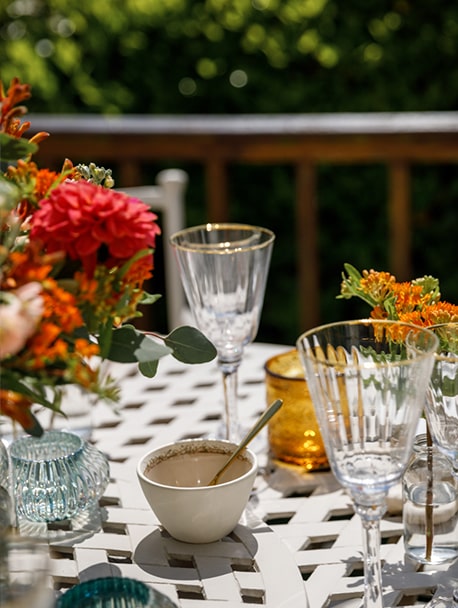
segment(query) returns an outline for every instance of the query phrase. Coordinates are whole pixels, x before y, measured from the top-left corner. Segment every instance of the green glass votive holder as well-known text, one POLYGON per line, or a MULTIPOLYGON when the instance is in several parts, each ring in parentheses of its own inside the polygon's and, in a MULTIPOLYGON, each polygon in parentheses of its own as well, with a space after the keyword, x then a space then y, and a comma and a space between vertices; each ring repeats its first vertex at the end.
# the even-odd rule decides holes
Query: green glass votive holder
POLYGON ((85 581, 69 589, 57 601, 56 608, 177 608, 176 604, 165 595, 149 587, 140 581, 123 577, 107 577, 85 581))

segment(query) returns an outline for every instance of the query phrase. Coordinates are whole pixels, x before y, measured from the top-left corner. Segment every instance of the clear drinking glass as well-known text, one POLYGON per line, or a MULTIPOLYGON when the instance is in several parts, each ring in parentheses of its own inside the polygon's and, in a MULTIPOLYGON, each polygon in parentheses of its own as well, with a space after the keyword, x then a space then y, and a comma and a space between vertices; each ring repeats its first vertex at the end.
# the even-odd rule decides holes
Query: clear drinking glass
POLYGON ((450 460, 433 445, 429 445, 426 434, 416 436, 412 456, 403 477, 403 507, 402 512, 404 531, 404 543, 405 553, 416 562, 428 564, 439 564, 455 560, 458 556, 458 479, 453 476, 450 460))
POLYGON ((180 231, 169 238, 175 252, 184 289, 196 325, 214 344, 218 353, 218 364, 223 376, 225 410, 226 438, 237 443, 240 437, 237 406, 237 372, 243 357, 244 346, 253 341, 257 333, 261 314, 273 243, 276 236, 270 230, 261 227, 231 223, 213 224, 209 223, 180 231))
POLYGON ((398 482, 406 467, 411 452, 418 420, 422 410, 438 340, 432 332, 417 326, 391 321, 362 320, 335 323, 310 330, 299 337, 297 344, 332 470, 338 481, 349 490, 363 525, 364 575, 364 607, 379 608, 383 607, 380 556, 380 520, 386 509, 386 495, 391 486, 398 482))
POLYGON ((0 550, 0 605, 4 608, 53 608, 55 604, 51 578, 49 574, 49 547, 47 543, 30 538, 11 535, 3 538, 0 550))
POLYGON ((447 323, 429 327, 439 339, 439 350, 435 357, 435 361, 426 400, 426 416, 430 432, 433 440, 438 449, 451 459, 453 475, 458 478, 458 323, 447 323))

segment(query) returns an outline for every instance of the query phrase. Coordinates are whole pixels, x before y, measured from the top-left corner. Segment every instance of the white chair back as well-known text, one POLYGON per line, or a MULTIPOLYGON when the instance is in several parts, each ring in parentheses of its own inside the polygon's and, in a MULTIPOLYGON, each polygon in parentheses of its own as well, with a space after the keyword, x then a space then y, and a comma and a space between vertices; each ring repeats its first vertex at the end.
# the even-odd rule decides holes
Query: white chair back
POLYGON ((159 172, 156 178, 157 185, 151 185, 123 188, 119 190, 139 199, 151 207, 152 211, 161 213, 161 226, 164 257, 165 285, 166 292, 164 296, 166 300, 167 322, 169 331, 185 323, 186 301, 173 252, 169 242, 169 236, 185 226, 185 192, 189 177, 185 171, 178 169, 167 169, 159 172))

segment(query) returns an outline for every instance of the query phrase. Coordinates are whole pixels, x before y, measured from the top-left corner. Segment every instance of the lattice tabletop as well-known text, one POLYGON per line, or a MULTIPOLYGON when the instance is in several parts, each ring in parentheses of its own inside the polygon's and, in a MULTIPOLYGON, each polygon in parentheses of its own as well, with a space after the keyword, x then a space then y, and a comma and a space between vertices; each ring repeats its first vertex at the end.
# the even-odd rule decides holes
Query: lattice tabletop
MULTIPOLYGON (((188 367, 169 358, 161 361, 157 378, 149 380, 139 375, 134 367, 120 365, 112 368, 114 375, 121 380, 124 392, 118 414, 102 403, 95 408, 93 441, 110 458, 111 480, 99 508, 64 527, 43 527, 21 523, 23 531, 48 535, 52 549, 52 573, 56 588, 62 590, 80 581, 107 575, 129 576, 143 581, 166 594, 182 608, 236 608, 252 604, 275 608, 320 608, 337 604, 352 607, 361 604, 363 577, 360 521, 353 511, 350 500, 330 473, 305 473, 296 467, 275 465, 269 460, 265 432, 253 447, 258 452, 260 471, 250 503, 240 523, 231 535, 219 542, 205 545, 192 545, 175 541, 162 530, 142 494, 135 472, 137 461, 148 449, 177 440, 214 434, 221 420, 222 404, 221 378, 215 363, 188 367)), ((458 574, 458 563, 433 571, 416 571, 415 565, 405 562, 400 517, 394 516, 383 520, 381 554, 384 565, 385 606, 411 605, 423 606, 441 582, 458 574)), ((248 425, 265 409, 264 364, 269 357, 290 347, 259 344, 248 346, 239 374, 239 406, 242 423, 248 425)))

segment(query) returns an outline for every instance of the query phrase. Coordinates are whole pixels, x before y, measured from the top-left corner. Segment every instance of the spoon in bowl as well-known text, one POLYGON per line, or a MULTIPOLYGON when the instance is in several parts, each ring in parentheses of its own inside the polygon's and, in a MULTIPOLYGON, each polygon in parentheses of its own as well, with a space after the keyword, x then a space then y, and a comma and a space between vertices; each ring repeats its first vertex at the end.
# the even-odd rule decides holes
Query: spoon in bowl
POLYGON ((220 477, 241 452, 262 429, 265 425, 280 408, 284 402, 280 399, 278 399, 273 402, 257 421, 249 432, 245 436, 237 447, 224 464, 208 484, 208 486, 217 485, 220 477))

